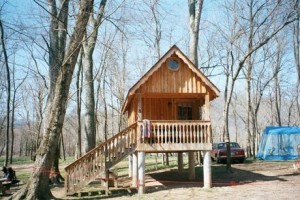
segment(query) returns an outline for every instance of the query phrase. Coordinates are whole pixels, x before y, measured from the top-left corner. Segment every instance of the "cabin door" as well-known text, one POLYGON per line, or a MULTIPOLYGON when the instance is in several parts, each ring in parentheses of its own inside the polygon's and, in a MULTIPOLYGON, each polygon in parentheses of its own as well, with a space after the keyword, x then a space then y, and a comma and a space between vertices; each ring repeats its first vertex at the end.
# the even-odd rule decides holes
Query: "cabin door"
POLYGON ((192 120, 193 118, 193 104, 191 103, 178 103, 177 106, 177 120, 192 120))

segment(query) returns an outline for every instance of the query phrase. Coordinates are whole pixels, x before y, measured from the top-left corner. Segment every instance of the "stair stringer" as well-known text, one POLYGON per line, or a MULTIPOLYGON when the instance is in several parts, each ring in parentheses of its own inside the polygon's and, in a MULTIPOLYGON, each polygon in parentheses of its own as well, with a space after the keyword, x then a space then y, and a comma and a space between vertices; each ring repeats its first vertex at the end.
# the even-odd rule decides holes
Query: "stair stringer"
POLYGON ((81 190, 85 186, 94 180, 104 172, 112 167, 118 163, 130 154, 136 150, 137 142, 137 122, 107 140, 96 147, 83 156, 72 163, 65 168, 66 172, 65 185, 66 194, 70 195, 75 193, 81 190))

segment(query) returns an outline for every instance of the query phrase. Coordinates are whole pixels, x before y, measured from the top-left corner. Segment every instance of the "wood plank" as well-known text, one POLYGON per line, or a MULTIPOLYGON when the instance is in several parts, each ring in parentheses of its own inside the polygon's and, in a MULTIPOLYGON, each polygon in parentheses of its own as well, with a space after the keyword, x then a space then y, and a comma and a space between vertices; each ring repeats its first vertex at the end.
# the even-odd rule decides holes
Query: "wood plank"
POLYGON ((169 98, 188 99, 186 100, 195 99, 204 98, 204 95, 206 94, 196 93, 150 93, 146 94, 142 94, 142 97, 145 98, 155 98, 160 99, 169 98))
POLYGON ((154 144, 138 144, 136 151, 144 151, 148 153, 156 153, 169 152, 188 151, 212 150, 212 144, 204 144, 206 143, 200 144, 178 144, 158 143, 154 144))
POLYGON ((201 93, 201 82, 199 78, 197 78, 197 84, 196 82, 197 86, 196 85, 197 88, 197 93, 201 93))
POLYGON ((193 81, 192 86, 192 93, 196 93, 197 91, 196 78, 195 73, 192 73, 192 83, 193 81))

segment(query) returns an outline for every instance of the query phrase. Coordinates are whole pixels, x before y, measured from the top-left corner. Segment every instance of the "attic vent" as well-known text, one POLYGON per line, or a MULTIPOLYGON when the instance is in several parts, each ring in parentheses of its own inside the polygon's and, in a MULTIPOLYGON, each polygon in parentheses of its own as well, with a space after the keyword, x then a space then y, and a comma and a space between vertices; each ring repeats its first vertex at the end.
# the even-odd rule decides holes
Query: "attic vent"
POLYGON ((174 58, 170 58, 167 62, 167 64, 168 68, 175 71, 178 70, 179 66, 179 61, 178 60, 174 58))

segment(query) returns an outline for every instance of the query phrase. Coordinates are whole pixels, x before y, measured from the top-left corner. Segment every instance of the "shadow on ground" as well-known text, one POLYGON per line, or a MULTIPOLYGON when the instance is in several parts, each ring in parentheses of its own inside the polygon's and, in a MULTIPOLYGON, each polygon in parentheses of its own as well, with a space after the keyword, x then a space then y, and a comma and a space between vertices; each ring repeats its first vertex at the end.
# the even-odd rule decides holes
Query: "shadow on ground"
MULTIPOLYGON (((265 175, 260 172, 265 171, 280 170, 288 167, 285 165, 271 163, 246 163, 242 164, 232 164, 232 173, 226 173, 226 165, 218 165, 216 164, 212 166, 212 181, 213 187, 222 187, 248 184, 258 182, 262 183, 266 182, 275 181, 288 181, 283 177, 288 176, 298 176, 299 174, 288 173, 279 175, 265 175)), ((196 168, 196 180, 190 181, 188 179, 188 172, 187 168, 183 173, 179 173, 177 169, 171 169, 163 170, 155 172, 150 172, 146 174, 146 193, 153 193, 159 191, 174 189, 179 188, 186 188, 203 187, 203 169, 201 165, 196 168)), ((121 177, 119 181, 119 187, 116 189, 112 189, 109 196, 105 196, 102 190, 102 195, 98 195, 96 199, 104 199, 108 198, 110 199, 117 198, 123 196, 129 197, 137 194, 137 188, 130 188, 131 179, 127 177, 121 177)), ((84 195, 79 198, 82 199, 92 199, 97 196, 84 195)), ((74 197, 74 199, 78 199, 78 197, 74 197)), ((72 197, 67 198, 72 200, 72 197)))
MULTIPOLYGON (((240 169, 235 167, 235 165, 232 165, 232 172, 226 172, 226 165, 213 165, 212 168, 212 183, 213 187, 220 187, 238 185, 251 183, 259 181, 259 182, 276 181, 274 180, 283 181, 287 181, 283 178, 278 176, 268 176, 258 173, 247 170, 240 169)), ((156 181, 161 183, 165 188, 173 187, 186 187, 184 188, 191 187, 203 187, 203 167, 196 167, 196 179, 192 181, 189 181, 188 176, 188 171, 186 170, 182 173, 180 173, 175 169, 167 171, 154 173, 148 173, 149 176, 156 181)))
MULTIPOLYGON (((289 169, 292 163, 282 162, 275 163, 267 162, 258 162, 254 163, 249 162, 242 164, 232 164, 232 173, 226 173, 226 165, 214 164, 212 167, 212 181, 213 187, 225 187, 239 185, 245 185, 257 182, 264 183, 275 181, 286 182, 288 177, 300 175, 299 173, 292 173, 289 169), (279 172, 281 173, 274 173, 279 172)), ((192 181, 188 181, 188 170, 186 169, 180 174, 176 168, 170 169, 166 169, 154 172, 150 172, 146 173, 146 193, 150 194, 155 192, 179 188, 185 188, 187 189, 196 187, 203 188, 203 167, 199 165, 196 169, 196 179, 192 181)), ((130 187, 131 183, 131 178, 125 177, 119 177, 119 183, 118 188, 110 188, 110 193, 107 197, 104 190, 99 183, 95 182, 87 187, 80 193, 73 196, 68 196, 60 199, 115 199, 126 196, 127 197, 135 196, 137 193, 137 189, 130 187)), ((58 189, 64 190, 61 185, 58 189)))

